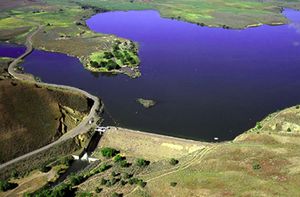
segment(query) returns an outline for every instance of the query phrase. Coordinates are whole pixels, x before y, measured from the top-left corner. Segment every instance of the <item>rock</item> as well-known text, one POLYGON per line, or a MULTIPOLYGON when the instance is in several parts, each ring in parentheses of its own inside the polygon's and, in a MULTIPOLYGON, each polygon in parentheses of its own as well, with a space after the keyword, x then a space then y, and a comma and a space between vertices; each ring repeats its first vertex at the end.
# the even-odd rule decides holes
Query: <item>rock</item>
POLYGON ((156 101, 148 99, 138 98, 137 101, 139 103, 144 107, 147 108, 153 107, 156 103, 156 101))

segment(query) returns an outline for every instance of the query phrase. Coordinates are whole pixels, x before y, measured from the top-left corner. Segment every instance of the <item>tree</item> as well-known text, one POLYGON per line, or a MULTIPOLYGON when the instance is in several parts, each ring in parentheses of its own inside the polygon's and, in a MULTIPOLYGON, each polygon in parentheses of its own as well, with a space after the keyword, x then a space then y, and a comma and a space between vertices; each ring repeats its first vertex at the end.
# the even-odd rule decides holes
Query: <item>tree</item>
POLYGON ((117 59, 121 59, 123 56, 123 54, 119 51, 114 51, 114 55, 117 59))
POLYGON ((109 147, 105 147, 101 149, 101 152, 102 156, 107 157, 105 158, 109 158, 113 157, 119 153, 120 152, 115 149, 109 147))
POLYGON ((100 193, 103 189, 98 187, 96 187, 95 191, 96 193, 100 193))
POLYGON ((136 161, 136 165, 140 167, 144 167, 150 164, 150 161, 148 161, 142 158, 138 158, 136 161))
POLYGON ((16 178, 20 175, 19 174, 16 170, 13 170, 11 173, 11 177, 16 178))
POLYGON ((97 173, 103 172, 109 169, 110 167, 111 169, 111 165, 103 164, 96 170, 96 174, 97 173))
POLYGON ((120 181, 122 182, 120 182, 122 186, 123 186, 127 184, 127 181, 123 180, 120 181))
POLYGON ((121 173, 118 173, 114 171, 112 171, 111 174, 114 178, 115 177, 119 175, 121 173))
POLYGON ((116 62, 110 59, 107 63, 106 68, 109 70, 119 69, 120 67, 116 62))
POLYGON ((177 159, 171 158, 169 162, 171 165, 177 165, 179 162, 177 159))
POLYGON ((101 66, 97 63, 99 62, 94 61, 90 61, 90 65, 93 67, 97 68, 101 66))
POLYGON ((256 163, 254 164, 252 165, 254 166, 252 166, 254 170, 258 170, 262 168, 261 167, 260 164, 256 163))
POLYGON ((13 183, 9 182, 6 180, 0 180, 0 191, 7 191, 13 189, 19 185, 17 183, 13 183))
POLYGON ((110 58, 114 57, 112 52, 104 52, 104 56, 103 57, 107 59, 112 59, 110 58))
POLYGON ((83 175, 73 175, 70 177, 70 181, 73 186, 78 185, 84 181, 85 180, 83 175))
POLYGON ((112 194, 112 197, 122 197, 123 195, 124 194, 120 194, 115 192, 112 194))
POLYGON ((112 185, 114 185, 121 179, 112 178, 110 181, 112 185))
POLYGON ((147 183, 142 180, 139 180, 137 184, 141 187, 145 187, 147 183))
POLYGON ((101 179, 100 184, 102 185, 106 185, 107 181, 106 179, 102 178, 101 179))
POLYGON ((46 195, 48 196, 59 197, 69 196, 72 196, 73 191, 74 192, 71 185, 64 183, 60 184, 60 185, 56 187, 52 190, 50 195, 46 195))
POLYGON ((131 164, 126 161, 127 160, 123 160, 119 162, 120 166, 124 168, 126 168, 130 166, 131 164))
POLYGON ((118 154, 118 155, 115 156, 113 160, 115 161, 113 162, 119 162, 125 159, 125 157, 122 157, 122 156, 118 154))
POLYGON ((124 172, 122 176, 123 178, 124 179, 128 179, 132 177, 132 174, 128 174, 126 171, 125 174, 124 172))
POLYGON ((43 164, 40 169, 41 172, 45 173, 50 171, 51 169, 51 167, 46 165, 47 164, 43 164))

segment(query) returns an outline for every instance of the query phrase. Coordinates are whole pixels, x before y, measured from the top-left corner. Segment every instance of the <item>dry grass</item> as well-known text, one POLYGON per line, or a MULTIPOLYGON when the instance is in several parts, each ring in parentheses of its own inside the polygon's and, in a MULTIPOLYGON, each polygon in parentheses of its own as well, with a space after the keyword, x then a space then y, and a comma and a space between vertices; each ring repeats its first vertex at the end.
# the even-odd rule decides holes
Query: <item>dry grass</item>
MULTIPOLYGON (((101 186, 105 192, 100 195, 108 196, 114 191, 122 193, 126 196, 162 196, 166 197, 171 196, 241 196, 299 196, 300 178, 300 137, 297 124, 300 124, 300 119, 297 118, 300 111, 297 107, 292 107, 277 113, 272 114, 260 123, 263 128, 255 128, 237 137, 234 141, 217 144, 203 144, 199 142, 189 141, 162 136, 136 132, 125 129, 116 130, 115 128, 110 129, 104 136, 100 142, 101 146, 110 146, 121 150, 122 155, 133 157, 143 157, 148 158, 152 161, 150 166, 139 172, 137 176, 147 182, 146 188, 137 187, 119 186, 107 189, 106 186, 101 186), (170 166, 167 158, 171 157, 179 157, 179 164, 175 166, 170 166), (189 154, 189 148, 196 146, 202 147, 189 154), (288 125, 294 129, 287 131, 284 125, 288 125), (171 182, 178 183, 175 187, 171 186, 171 182), (166 147, 162 144, 171 144, 166 147)), ((101 176, 93 178, 83 190, 93 192, 95 188, 93 187, 99 183, 101 176)))
POLYGON ((122 128, 111 127, 104 135, 99 143, 100 147, 113 147, 121 151, 125 154, 132 157, 143 157, 153 161, 161 160, 162 159, 179 158, 183 156, 191 153, 195 151, 203 148, 210 144, 196 141, 170 137, 159 135, 141 132, 131 130, 122 128))
POLYGON ((76 126, 87 112, 89 107, 86 98, 80 95, 59 91, 49 90, 44 87, 38 87, 33 84, 22 83, 18 81, 8 80, 1 80, 0 85, 0 163, 4 162, 43 146, 53 141, 63 133, 76 126), (71 108, 75 111, 72 111, 68 108, 71 108))

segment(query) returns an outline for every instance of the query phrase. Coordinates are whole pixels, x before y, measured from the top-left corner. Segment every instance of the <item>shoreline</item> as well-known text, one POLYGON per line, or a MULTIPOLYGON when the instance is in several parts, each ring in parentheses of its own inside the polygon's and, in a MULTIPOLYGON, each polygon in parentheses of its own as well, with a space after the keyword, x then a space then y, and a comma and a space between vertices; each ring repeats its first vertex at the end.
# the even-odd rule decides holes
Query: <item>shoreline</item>
POLYGON ((94 102, 92 106, 88 115, 75 127, 55 141, 40 148, 13 159, 4 163, 0 164, 0 171, 7 167, 11 165, 43 151, 47 150, 56 145, 69 139, 71 139, 77 136, 88 132, 91 128, 95 126, 97 121, 100 117, 97 114, 103 110, 103 104, 99 98, 85 91, 78 88, 69 86, 53 84, 38 82, 33 79, 31 75, 20 73, 15 72, 15 66, 19 64, 21 60, 22 60, 33 51, 32 41, 32 37, 41 30, 42 26, 39 26, 36 30, 30 33, 26 39, 26 50, 23 54, 16 58, 10 63, 8 68, 8 72, 13 78, 23 82, 29 83, 33 83, 37 85, 44 86, 48 88, 52 88, 59 89, 67 91, 74 91, 85 96, 85 97, 90 99, 94 102), (94 120, 92 124, 88 124, 90 120, 94 120))

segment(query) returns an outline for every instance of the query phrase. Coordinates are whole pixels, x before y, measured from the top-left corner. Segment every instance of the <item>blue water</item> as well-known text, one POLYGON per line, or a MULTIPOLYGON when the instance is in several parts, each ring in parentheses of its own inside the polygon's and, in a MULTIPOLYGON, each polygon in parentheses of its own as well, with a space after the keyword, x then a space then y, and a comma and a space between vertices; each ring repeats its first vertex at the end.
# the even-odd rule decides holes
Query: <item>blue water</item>
POLYGON ((16 45, 5 43, 0 43, 0 55, 3 57, 17 58, 18 57, 24 53, 26 49, 26 47, 20 45, 16 45))
POLYGON ((86 22, 93 31, 113 34, 136 41, 140 44, 139 56, 142 62, 140 66, 142 77, 133 80, 121 75, 110 77, 100 74, 91 73, 85 70, 77 59, 62 54, 39 51, 34 51, 23 64, 26 71, 41 77, 43 81, 74 86, 87 90, 103 99, 106 109, 121 126, 136 129, 157 133, 196 139, 209 140, 218 137, 222 140, 229 140, 251 127, 268 114, 280 109, 295 105, 300 103, 300 94, 298 90, 300 86, 300 35, 299 30, 300 12, 288 10, 283 13, 294 23, 289 25, 277 26, 265 26, 243 30, 227 30, 219 28, 207 28, 184 22, 161 18, 156 11, 145 11, 111 12, 95 15, 86 22), (153 99, 159 102, 152 109, 145 109, 134 100, 140 97, 153 99))

